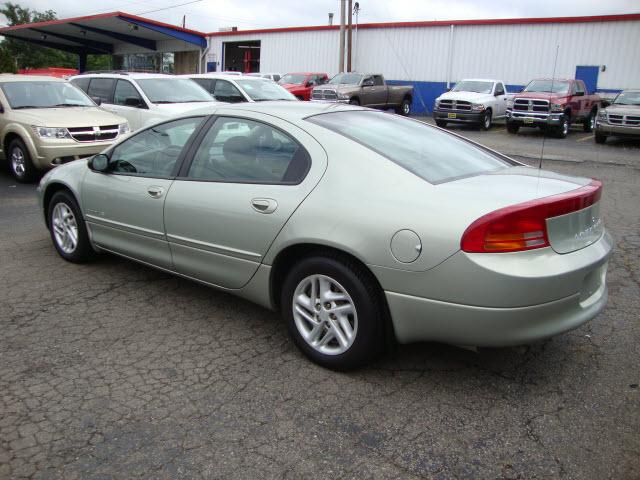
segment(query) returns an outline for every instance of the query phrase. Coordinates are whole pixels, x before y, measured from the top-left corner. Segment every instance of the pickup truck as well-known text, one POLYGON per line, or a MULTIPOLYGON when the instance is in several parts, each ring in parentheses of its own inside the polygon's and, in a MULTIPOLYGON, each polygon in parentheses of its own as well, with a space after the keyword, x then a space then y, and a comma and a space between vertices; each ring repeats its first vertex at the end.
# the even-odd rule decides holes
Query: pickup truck
POLYGON ((309 101, 314 87, 324 84, 328 81, 328 75, 324 73, 303 72, 305 73, 286 73, 278 82, 281 86, 297 97, 300 100, 309 101))
POLYGON ((584 132, 591 132, 595 126, 597 116, 601 101, 599 95, 588 93, 582 80, 568 79, 534 79, 526 86, 521 93, 515 95, 513 99, 509 99, 506 117, 507 131, 516 134, 521 126, 537 127, 548 130, 559 138, 565 138, 569 132, 572 123, 582 123, 584 132))
POLYGON ((640 89, 628 89, 619 93, 611 104, 600 110, 597 118, 596 129, 594 139, 596 143, 603 144, 609 136, 613 136, 640 139, 640 89))
POLYGON ((315 102, 350 103, 348 104, 384 109, 393 108, 398 113, 406 116, 410 114, 413 97, 413 86, 391 86, 386 84, 382 74, 368 74, 351 72, 337 74, 326 84, 314 88, 311 95, 311 101, 315 102))
POLYGON ((460 81, 449 91, 436 98, 433 113, 433 117, 437 126, 444 128, 449 123, 472 124, 479 124, 483 130, 489 130, 494 120, 505 117, 508 97, 503 81, 491 79, 466 79, 460 81))

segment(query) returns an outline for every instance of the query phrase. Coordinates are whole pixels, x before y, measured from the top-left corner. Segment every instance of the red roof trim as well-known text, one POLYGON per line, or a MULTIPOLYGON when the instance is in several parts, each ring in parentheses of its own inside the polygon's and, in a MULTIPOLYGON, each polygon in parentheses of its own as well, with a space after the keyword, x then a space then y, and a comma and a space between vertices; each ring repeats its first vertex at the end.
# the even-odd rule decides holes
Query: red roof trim
MULTIPOLYGON (((454 20, 430 21, 366 23, 358 26, 359 29, 393 28, 405 28, 428 27, 459 25, 498 25, 521 24, 551 24, 580 23, 630 21, 636 21, 640 20, 640 13, 632 14, 605 15, 593 16, 569 17, 546 17, 532 18, 498 19, 454 20)), ((339 25, 319 25, 321 26, 291 27, 247 30, 223 32, 211 32, 206 35, 217 37, 218 36, 229 36, 250 34, 257 33, 277 33, 307 31, 339 30, 339 25)))
POLYGON ((115 18, 130 19, 168 28, 175 30, 205 37, 209 35, 202 32, 188 29, 162 22, 157 21, 123 12, 117 11, 106 13, 86 16, 55 20, 33 23, 16 25, 8 27, 1 28, 0 32, 33 28, 40 28, 53 25, 58 25, 70 23, 86 22, 92 20, 106 18, 115 18))

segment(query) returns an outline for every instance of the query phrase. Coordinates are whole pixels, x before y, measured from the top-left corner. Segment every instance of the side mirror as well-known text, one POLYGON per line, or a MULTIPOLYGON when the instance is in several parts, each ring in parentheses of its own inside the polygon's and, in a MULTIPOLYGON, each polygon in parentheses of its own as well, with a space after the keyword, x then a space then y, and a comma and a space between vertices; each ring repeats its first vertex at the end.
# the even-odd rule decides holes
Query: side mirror
POLYGON ((374 86, 374 84, 373 80, 365 80, 362 85, 364 86, 362 87, 370 87, 374 86))
POLYGON ((126 98, 125 99, 125 105, 128 106, 138 108, 142 105, 142 103, 140 99, 136 97, 128 97, 126 98))
POLYGON ((96 104, 96 105, 100 106, 102 103, 102 99, 99 97, 90 97, 96 104))
POLYGON ((109 167, 109 157, 105 154, 97 154, 90 158, 88 162, 88 166, 91 170, 104 173, 108 171, 109 167))
POLYGON ((573 95, 576 96, 583 96, 586 94, 583 92, 577 92, 573 95))

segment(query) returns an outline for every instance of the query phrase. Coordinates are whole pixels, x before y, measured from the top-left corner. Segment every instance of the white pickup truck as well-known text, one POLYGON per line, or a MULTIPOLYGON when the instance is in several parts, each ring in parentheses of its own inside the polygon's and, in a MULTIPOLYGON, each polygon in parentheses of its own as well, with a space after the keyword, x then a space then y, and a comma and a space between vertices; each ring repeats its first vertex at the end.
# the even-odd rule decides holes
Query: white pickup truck
POLYGON ((448 123, 471 124, 479 124, 484 131, 491 128, 493 121, 505 117, 507 106, 507 99, 514 94, 508 94, 503 81, 492 79, 466 79, 460 81, 449 91, 436 98, 433 113, 434 119, 438 127, 445 127, 448 123))

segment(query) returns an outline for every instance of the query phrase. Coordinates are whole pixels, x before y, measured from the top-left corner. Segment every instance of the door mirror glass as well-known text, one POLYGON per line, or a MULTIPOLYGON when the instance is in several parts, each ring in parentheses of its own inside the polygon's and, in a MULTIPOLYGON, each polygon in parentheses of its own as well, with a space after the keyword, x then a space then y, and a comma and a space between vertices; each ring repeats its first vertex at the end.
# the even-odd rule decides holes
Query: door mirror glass
POLYGON ((95 104, 99 106, 102 104, 102 99, 99 97, 91 97, 95 104))
POLYGON ((109 165, 109 157, 105 154, 98 154, 90 158, 88 165, 90 169, 99 172, 104 172, 108 171, 109 165))
POLYGON ((141 106, 141 102, 139 98, 133 97, 127 97, 125 100, 125 105, 128 106, 138 108, 141 106))
POLYGON ((364 80, 362 85, 365 87, 369 87, 374 86, 374 82, 373 79, 369 78, 369 79, 364 80))

